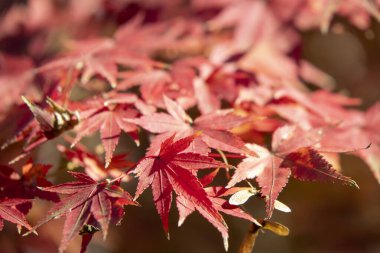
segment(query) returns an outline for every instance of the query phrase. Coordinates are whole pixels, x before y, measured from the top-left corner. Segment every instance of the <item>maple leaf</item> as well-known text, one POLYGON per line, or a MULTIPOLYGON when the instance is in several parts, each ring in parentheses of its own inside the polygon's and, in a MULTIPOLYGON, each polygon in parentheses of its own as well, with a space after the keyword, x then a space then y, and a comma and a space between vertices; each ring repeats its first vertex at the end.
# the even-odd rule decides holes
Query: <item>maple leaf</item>
POLYGON ((195 206, 195 209, 221 232, 226 245, 228 237, 227 226, 214 203, 211 200, 197 178, 193 173, 195 170, 217 167, 228 167, 223 163, 219 162, 209 157, 194 153, 188 153, 184 152, 194 140, 194 136, 190 136, 174 142, 174 134, 163 142, 158 155, 148 156, 141 160, 134 171, 139 176, 139 181, 135 196, 135 200, 139 197, 147 187, 151 186, 155 205, 158 212, 161 218, 165 233, 169 236, 169 222, 168 218, 172 200, 172 192, 174 191, 180 198, 184 199, 195 206))
POLYGON ((120 220, 122 216, 118 210, 112 210, 115 208, 119 208, 125 205, 138 205, 138 203, 132 200, 132 197, 114 182, 106 181, 98 183, 84 173, 74 172, 69 172, 78 180, 75 181, 49 187, 41 188, 45 191, 61 194, 67 194, 68 196, 57 203, 49 210, 46 216, 39 221, 37 225, 32 228, 34 230, 53 219, 58 218, 64 215, 66 216, 63 232, 63 237, 59 248, 59 252, 63 252, 75 235, 79 233, 84 226, 92 225, 96 227, 100 226, 105 240, 108 232, 109 225, 112 219, 120 220), (92 218, 93 224, 89 224, 92 218))
POLYGON ((313 129, 308 131, 304 131, 297 127, 287 125, 276 130, 273 135, 272 144, 272 150, 270 151, 265 148, 255 144, 247 144, 247 146, 258 154, 258 157, 249 157, 244 159, 238 166, 227 187, 228 188, 245 179, 251 179, 255 178, 261 188, 260 192, 266 198, 267 206, 267 218, 270 218, 274 209, 275 202, 279 194, 288 182, 288 178, 292 174, 294 178, 305 181, 314 181, 337 182, 353 186, 357 186, 354 181, 342 175, 338 172, 315 150, 312 147, 321 141, 322 133, 320 129, 313 129))
MULTIPOLYGON (((77 144, 72 150, 62 145, 58 145, 57 149, 65 155, 67 159, 71 162, 73 166, 78 166, 83 167, 87 175, 94 179, 94 180, 99 181, 106 179, 107 177, 116 178, 123 174, 122 169, 133 167, 134 163, 126 160, 126 154, 117 155, 113 157, 107 169, 104 168, 104 164, 99 160, 97 156, 93 154, 88 152, 84 146, 77 144)), ((130 177, 126 176, 121 179, 124 182, 129 181, 130 177)))
MULTIPOLYGON (((100 38, 96 39, 93 39, 81 41, 72 41, 67 44, 71 50, 65 55, 42 66, 39 71, 44 72, 64 69, 68 73, 73 73, 72 78, 74 81, 79 77, 82 84, 88 84, 92 77, 99 76, 103 78, 114 88, 117 86, 117 78, 119 73, 118 69, 118 65, 122 65, 126 67, 147 67, 155 65, 154 61, 131 52, 117 45, 117 41, 107 38, 100 38)), ((70 91, 75 82, 70 82, 70 87, 62 87, 70 91)))
POLYGON ((156 152, 159 148, 159 143, 169 136, 175 133, 178 138, 186 137, 198 132, 200 132, 200 137, 194 140, 192 151, 197 153, 206 154, 208 151, 208 147, 236 153, 253 153, 244 147, 244 143, 241 139, 230 132, 228 130, 247 122, 246 118, 235 115, 229 110, 218 111, 214 113, 203 115, 199 117, 193 122, 189 115, 174 101, 165 96, 164 99, 167 111, 170 114, 162 113, 154 113, 148 116, 143 116, 138 119, 132 121, 149 131, 153 133, 157 133, 161 134, 154 140, 151 146, 151 152, 156 152))
POLYGON ((197 77, 194 77, 193 82, 194 97, 197 101, 197 105, 200 111, 203 115, 212 113, 220 109, 223 101, 233 105, 238 95, 240 89, 240 85, 246 81, 250 82, 250 74, 235 68, 230 69, 228 66, 222 64, 218 65, 201 62, 196 66, 199 73, 197 77))
POLYGON ((99 130, 102 142, 105 152, 105 160, 106 168, 108 167, 112 159, 114 150, 116 149, 122 130, 136 139, 137 135, 136 134, 137 129, 135 124, 128 120, 138 117, 139 112, 132 107, 133 104, 138 103, 137 108, 142 102, 133 95, 125 94, 123 99, 119 98, 118 100, 111 101, 101 98, 94 98, 86 101, 85 105, 81 105, 82 109, 80 112, 81 118, 81 122, 76 129, 77 134, 72 144, 72 147, 78 143, 83 137, 91 134, 99 130))
POLYGON ((30 199, 15 199, 11 198, 13 199, 4 199, 0 200, 0 232, 3 228, 4 224, 4 220, 14 223, 20 226, 22 226, 30 230, 33 228, 27 222, 24 214, 18 210, 15 206, 27 203, 31 201, 30 199))
MULTIPOLYGON (((283 87, 275 90, 274 97, 277 99, 290 99, 296 102, 300 106, 307 110, 307 117, 299 118, 299 120, 305 120, 310 121, 314 127, 318 127, 328 125, 335 125, 342 122, 351 122, 349 123, 357 122, 361 117, 356 111, 348 110, 344 106, 355 106, 360 104, 360 99, 352 98, 322 90, 314 92, 312 95, 291 87, 283 87)), ((287 118, 285 114, 285 118, 291 121, 291 114, 287 118)))
POLYGON ((376 103, 364 113, 354 111, 350 113, 353 114, 350 121, 345 121, 335 126, 328 129, 325 133, 320 143, 316 148, 319 150, 327 152, 336 152, 351 153, 363 159, 364 161, 370 168, 378 182, 380 183, 380 162, 379 158, 380 152, 380 137, 378 129, 380 129, 380 103, 376 103))
POLYGON ((232 27, 234 28, 233 39, 233 45, 234 51, 239 51, 244 50, 256 44, 264 39, 271 38, 277 31, 280 24, 270 9, 267 3, 256 1, 251 2, 249 1, 230 2, 230 5, 225 8, 215 17, 208 22, 212 30, 219 30, 225 28, 232 27), (263 25, 267 28, 263 31, 263 25))
POLYGON ((344 16, 354 25, 361 29, 369 28, 371 16, 380 21, 380 15, 378 10, 379 2, 368 0, 359 1, 355 0, 340 1, 310 0, 305 4, 303 3, 296 8, 297 15, 291 17, 294 21, 295 25, 302 30, 309 29, 313 27, 319 27, 322 33, 326 33, 329 31, 330 24, 333 19, 334 15, 344 16))
MULTIPOLYGON (((31 200, 37 197, 47 200, 55 202, 59 201, 59 198, 57 194, 48 192, 44 192, 39 188, 53 185, 45 178, 51 166, 50 165, 38 164, 34 164, 32 160, 30 160, 23 165, 21 173, 16 172, 12 167, 0 165, 0 183, 1 187, 0 194, 0 199, 27 199, 31 200)), ((28 213, 32 206, 32 201, 26 202, 17 205, 17 209, 24 214, 28 213)))
POLYGON ((284 158, 280 167, 286 167, 291 169, 293 177, 300 180, 307 181, 317 181, 336 182, 358 187, 355 181, 338 173, 316 150, 309 148, 300 148, 295 152, 290 153, 284 158))
POLYGON ((267 201, 267 217, 269 218, 273 211, 274 207, 274 203, 277 198, 279 194, 287 183, 291 171, 287 168, 282 168, 279 166, 281 163, 281 159, 272 155, 269 151, 262 147, 254 144, 247 144, 247 146, 253 150, 258 154, 258 158, 247 158, 242 161, 237 167, 235 173, 226 187, 228 188, 243 180, 247 178, 251 179, 255 178, 261 188, 261 193, 268 198, 267 201))
POLYGON ((115 39, 121 46, 126 47, 131 51, 139 54, 146 55, 153 59, 157 59, 164 62, 169 62, 195 55, 202 54, 205 48, 205 43, 201 44, 204 37, 204 28, 202 23, 195 19, 186 19, 182 17, 175 17, 171 20, 162 20, 156 23, 144 22, 144 18, 143 15, 136 15, 132 20, 119 28, 114 35, 115 39))
POLYGON ((347 97, 343 95, 331 93, 323 90, 314 92, 310 97, 294 89, 284 88, 277 91, 277 97, 287 97, 292 99, 299 104, 283 104, 271 106, 280 115, 289 121, 295 123, 305 129, 313 127, 322 127, 323 134, 321 139, 313 148, 321 152, 336 153, 351 153, 358 156, 364 160, 370 168, 380 183, 380 163, 377 158, 380 153, 378 132, 377 130, 380 126, 380 122, 379 118, 380 112, 380 108, 379 103, 375 104, 364 113, 356 110, 347 110, 345 106, 355 106, 360 104, 360 99, 347 97))
MULTIPOLYGON (((360 29, 368 29, 371 19, 380 20, 380 0, 249 0, 133 1, 85 0, 79 1, 19 0, 1 2, 28 2, 21 5, 16 4, 0 18, 0 59, 0 94, 5 94, 0 102, 0 122, 9 129, 16 125, 18 134, 2 147, 18 141, 25 141, 24 151, 19 158, 51 139, 60 136, 78 124, 72 150, 63 146, 57 147, 68 159, 68 166, 82 166, 86 173, 72 173, 78 181, 54 186, 47 180, 48 165, 28 163, 18 170, 8 166, 0 166, 0 231, 5 219, 34 231, 24 219, 36 197, 59 201, 58 193, 69 195, 54 206, 39 226, 53 218, 66 215, 66 219, 60 251, 64 250, 75 234, 82 235, 81 253, 85 251, 94 234, 101 229, 105 238, 110 224, 123 218, 125 205, 136 204, 118 185, 129 176, 110 181, 105 178, 116 178, 126 166, 133 173, 133 165, 122 155, 114 155, 122 130, 132 137, 138 146, 138 126, 147 130, 152 138, 148 152, 135 169, 139 177, 136 198, 147 188, 151 188, 156 208, 167 235, 169 230, 169 213, 175 193, 180 225, 190 213, 197 211, 219 230, 227 246, 228 231, 221 214, 225 213, 252 222, 252 226, 241 249, 245 250, 254 242, 259 230, 267 229, 282 235, 290 233, 286 227, 268 220, 258 222, 238 206, 258 193, 253 187, 235 187, 236 183, 254 177, 260 187, 260 195, 266 202, 268 219, 274 209, 291 210, 276 200, 291 175, 298 180, 336 182, 356 186, 355 182, 334 169, 328 155, 336 156, 339 152, 351 153, 362 158, 380 183, 380 103, 376 104, 365 113, 349 108, 360 104, 360 100, 323 90, 334 90, 332 79, 302 58, 303 39, 299 31, 320 27, 322 32, 327 32, 335 16, 342 16, 360 29), (227 186, 210 186, 219 168, 199 179, 197 170, 218 167, 230 167, 210 157, 234 158, 241 162, 227 186), (99 131, 105 152, 105 163, 97 156, 90 153, 78 143, 82 137, 99 131), (73 97, 96 93, 100 98, 71 101, 73 97), (41 104, 33 104, 47 94, 55 99, 41 104), (186 113, 187 109, 199 111, 201 115, 193 118, 186 113), (270 148, 257 145, 266 143, 267 138, 272 138, 270 148), (21 95, 28 97, 21 106, 11 107, 19 104, 21 95), (323 89, 317 91, 308 89, 309 83, 323 89), (34 115, 25 115, 26 104, 34 115), (208 154, 211 149, 216 149, 221 155, 208 154), (20 120, 19 124, 13 124, 15 114, 20 120), (81 122, 76 114, 75 110, 80 111, 81 122), (16 57, 7 55, 29 55, 16 57)), ((345 25, 338 23, 332 27, 334 33, 344 33, 345 25)), ((371 39, 374 33, 366 31, 365 36, 371 39)))
POLYGON ((7 96, 4 96, 0 103, 0 122, 5 118, 6 114, 11 108, 15 103, 19 101, 22 94, 26 94, 30 95, 31 85, 33 77, 31 70, 33 66, 32 60, 28 57, 19 57, 11 56, 6 54, 0 53, 0 94, 7 94, 7 96))
MULTIPOLYGON (((255 223, 259 226, 261 226, 256 219, 255 219, 250 215, 244 212, 239 206, 231 204, 226 200, 221 197, 229 196, 241 190, 241 188, 237 187, 230 188, 228 189, 220 186, 206 187, 205 190, 218 211, 236 217, 248 220, 255 223)), ((194 204, 189 201, 185 198, 179 195, 176 199, 176 203, 179 213, 179 217, 178 226, 181 226, 187 217, 196 210, 194 204)), ((219 170, 219 168, 213 171, 205 176, 200 180, 204 187, 211 183, 215 177, 219 170)))
POLYGON ((120 77, 122 80, 118 85, 117 89, 123 91, 138 85, 140 88, 140 93, 142 94, 142 98, 149 104, 159 106, 163 106, 162 94, 168 93, 172 84, 172 80, 170 76, 166 71, 153 69, 154 70, 143 70, 129 71, 120 73, 120 77))
MULTIPOLYGON (((117 89, 123 91, 135 86, 139 86, 142 98, 148 103, 160 107, 165 108, 165 102, 161 94, 182 100, 182 104, 187 108, 194 105, 196 101, 194 97, 197 93, 193 86, 197 77, 196 72, 198 65, 203 64, 207 60, 202 58, 189 59, 181 60, 169 65, 164 68, 156 69, 149 69, 135 70, 123 72, 120 73, 120 78, 122 79, 119 83, 117 89)), ((203 102, 208 103, 205 99, 203 102)))

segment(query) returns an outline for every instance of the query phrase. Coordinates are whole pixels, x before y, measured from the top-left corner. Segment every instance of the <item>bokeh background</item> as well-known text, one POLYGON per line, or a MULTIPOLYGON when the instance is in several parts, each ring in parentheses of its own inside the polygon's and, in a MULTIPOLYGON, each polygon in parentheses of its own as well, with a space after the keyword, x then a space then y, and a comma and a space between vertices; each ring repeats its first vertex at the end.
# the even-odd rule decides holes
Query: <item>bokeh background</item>
MULTIPOLYGON (((365 164, 357 158, 345 154, 342 158, 342 172, 353 179, 360 185, 360 190, 340 185, 317 183, 307 183, 291 180, 278 199, 290 206, 293 211, 289 214, 275 212, 273 219, 287 226, 290 230, 289 237, 280 237, 269 232, 259 234, 254 252, 303 252, 312 253, 316 252, 331 253, 375 253, 380 252, 380 187, 365 164)), ((336 19, 329 33, 324 35, 316 30, 303 33, 304 47, 302 56, 332 76, 336 82, 336 89, 350 96, 361 98, 363 102, 362 110, 380 99, 380 25, 374 20, 370 29, 366 31, 359 30, 342 20, 336 19)), ((127 207, 125 218, 121 226, 112 227, 107 241, 103 242, 98 234, 88 248, 89 253, 119 253, 128 252, 185 253, 202 252, 213 253, 224 252, 222 239, 217 231, 198 214, 192 214, 180 229, 176 225, 178 219, 175 209, 171 214, 171 241, 166 240, 161 227, 161 223, 153 205, 150 191, 146 191, 140 200, 143 208, 127 207)), ((44 226, 39 230, 39 236, 20 237, 13 226, 7 226, 0 234, 0 253, 13 253, 56 252, 61 236, 63 220, 59 219, 44 226)), ((225 217, 230 229, 230 253, 236 252, 249 226, 247 222, 233 218, 225 217)), ((55 142, 44 145, 34 156, 37 161, 54 161, 59 156, 54 151, 55 142)), ((33 225, 38 220, 49 206, 45 201, 39 201, 28 217, 33 225)), ((264 217, 264 206, 262 201, 252 199, 246 207, 254 217, 264 217)), ((80 238, 77 238, 66 252, 79 252, 80 238)), ((0 0, 0 12, 3 16, 8 6, 14 1, 0 0)), ((11 151, 0 153, 0 162, 4 162, 11 151)), ((9 48, 9 41, 1 40, 0 48, 9 48)), ((136 186, 132 183, 128 185, 132 193, 136 186)), ((5 140, 4 132, 0 130, 0 139, 5 140)), ((129 142, 126 138, 122 140, 127 147, 129 142)), ((65 181, 64 177, 59 180, 65 181)))

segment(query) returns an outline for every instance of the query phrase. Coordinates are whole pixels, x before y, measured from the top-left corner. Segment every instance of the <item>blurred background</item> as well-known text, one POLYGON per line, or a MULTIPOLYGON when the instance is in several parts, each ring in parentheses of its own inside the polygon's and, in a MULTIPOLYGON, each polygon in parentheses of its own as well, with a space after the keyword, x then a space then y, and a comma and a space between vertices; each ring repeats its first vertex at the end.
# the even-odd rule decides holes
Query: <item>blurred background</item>
MULTIPOLYGON (((280 237, 269 232, 260 233, 253 252, 303 252, 312 253, 316 252, 331 253, 380 253, 380 187, 366 165, 356 157, 342 156, 342 170, 345 175, 355 179, 361 190, 341 185, 299 182, 292 179, 278 199, 288 205, 293 211, 288 214, 275 212, 273 219, 287 226, 290 230, 289 237, 280 237)), ((303 57, 332 76, 336 81, 337 89, 350 96, 361 98, 363 102, 362 109, 368 108, 372 104, 380 99, 380 25, 374 21, 370 29, 366 31, 358 30, 343 20, 337 19, 328 34, 323 35, 318 31, 310 31, 303 34, 303 57)), ((222 239, 218 231, 198 214, 192 214, 180 228, 176 225, 178 218, 174 207, 171 213, 170 241, 166 240, 159 217, 154 208, 150 191, 146 191, 139 201, 143 207, 127 207, 125 218, 120 226, 112 226, 107 241, 103 241, 98 233, 88 248, 88 253, 119 253, 128 252, 185 253, 202 252, 213 253, 224 252, 222 239)), ((6 224, 5 229, 0 234, 0 253, 14 253, 55 252, 60 241, 63 218, 44 225, 39 231, 39 236, 20 237, 13 225, 6 224)), ((230 229, 230 253, 236 252, 249 226, 248 222, 225 216, 230 229)), ((54 160, 57 156, 53 151, 56 142, 46 144, 36 156, 37 161, 45 161, 54 160)), ((39 201, 27 217, 33 225, 49 206, 48 202, 39 201)), ((252 199, 246 207, 255 218, 264 217, 264 206, 262 201, 252 199)), ((0 0, 0 14, 4 15, 12 1, 0 0)), ((79 252, 80 238, 77 238, 66 252, 79 252)), ((7 160, 3 151, 0 155, 0 162, 7 160)), ((135 185, 128 184, 130 192, 134 192, 135 185)), ((0 44, 0 48, 8 48, 9 45, 0 44)), ((10 43, 2 39, 0 43, 10 43)), ((126 138, 121 141, 127 142, 126 138)))

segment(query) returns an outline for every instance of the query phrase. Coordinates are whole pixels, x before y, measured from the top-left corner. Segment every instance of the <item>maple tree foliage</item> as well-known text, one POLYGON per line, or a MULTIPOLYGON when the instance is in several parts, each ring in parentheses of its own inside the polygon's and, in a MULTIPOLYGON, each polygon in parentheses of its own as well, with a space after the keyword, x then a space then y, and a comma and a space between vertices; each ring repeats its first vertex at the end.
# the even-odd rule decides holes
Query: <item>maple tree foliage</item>
POLYGON ((190 214, 196 211, 219 231, 227 251, 229 232, 222 213, 253 223, 257 229, 269 229, 285 235, 289 230, 271 220, 275 210, 290 212, 290 208, 277 200, 291 178, 303 181, 338 183, 358 187, 357 183, 346 175, 330 157, 337 158, 341 153, 355 155, 364 160, 380 184, 380 102, 376 103, 365 111, 358 110, 360 99, 348 97, 334 90, 334 79, 302 57, 302 32, 317 29, 326 34, 334 24, 334 17, 343 18, 359 29, 368 30, 372 20, 380 20, 380 1, 360 0, 333 1, 325 0, 233 0, 149 1, 69 0, 65 1, 30 0, 9 7, 0 18, 0 110, 0 125, 4 133, 0 152, 9 153, 1 159, 0 172, 0 231, 6 221, 16 224, 20 232, 23 226, 31 234, 51 220, 65 216, 65 221, 59 251, 63 252, 76 235, 82 235, 81 252, 85 252, 94 234, 100 230, 105 240, 111 223, 119 224, 125 214, 124 205, 140 206, 136 201, 147 188, 151 188, 154 204, 162 223, 164 232, 169 239, 169 215, 174 202, 179 212, 178 226, 182 225, 190 214), (29 223, 27 217, 37 199, 48 200, 52 206, 36 224, 29 223), (51 165, 30 160, 48 145, 54 146, 62 159, 51 165), (266 204, 266 215, 261 220, 242 206, 254 194, 266 204), (61 172, 72 175, 76 180, 58 184, 61 172), (138 182, 135 196, 129 194, 131 182, 138 182))
POLYGON ((49 210, 47 214, 34 228, 35 229, 49 221, 64 215, 66 216, 63 237, 60 245, 59 252, 63 252, 72 238, 78 233, 84 234, 88 233, 90 234, 101 229, 105 239, 108 232, 108 228, 111 221, 118 222, 122 219, 124 211, 123 208, 124 205, 138 205, 132 199, 131 195, 126 192, 116 184, 111 182, 105 181, 99 183, 83 173, 75 172, 70 172, 78 181, 43 188, 43 191, 51 192, 61 194, 67 194, 68 196, 57 203, 49 210), (95 226, 95 231, 85 230, 95 226))
POLYGON ((25 199, 9 199, 5 200, 2 200, 0 206, 0 229, 2 230, 4 226, 4 220, 6 220, 16 224, 20 226, 23 226, 28 229, 32 229, 31 227, 26 220, 26 219, 25 215, 16 208, 17 205, 29 202, 31 200, 25 199))
POLYGON ((193 173, 195 170, 217 167, 225 167, 225 164, 216 161, 212 158, 194 153, 190 153, 182 152, 193 142, 194 136, 187 137, 174 142, 174 135, 163 142, 157 156, 147 157, 140 161, 135 170, 139 178, 139 183, 136 191, 135 198, 139 196, 150 184, 151 186, 154 199, 157 210, 161 217, 165 233, 169 236, 169 229, 168 218, 172 200, 172 191, 175 191, 178 196, 194 205, 196 210, 198 211, 218 229, 222 234, 225 240, 225 245, 229 245, 226 241, 228 236, 227 231, 227 225, 208 196, 202 185, 193 173))
POLYGON ((261 188, 260 192, 267 198, 267 216, 270 217, 274 209, 275 202, 279 194, 288 182, 288 178, 292 174, 294 178, 304 181, 315 181, 338 182, 354 186, 357 186, 354 181, 342 175, 337 171, 333 169, 331 164, 327 161, 313 148, 322 134, 320 129, 309 131, 303 131, 294 126, 284 126, 279 128, 273 133, 272 146, 271 152, 265 148, 255 144, 247 144, 250 148, 258 153, 260 157, 253 157, 245 158, 238 166, 236 172, 226 187, 230 187, 247 178, 251 179, 255 178, 261 188))

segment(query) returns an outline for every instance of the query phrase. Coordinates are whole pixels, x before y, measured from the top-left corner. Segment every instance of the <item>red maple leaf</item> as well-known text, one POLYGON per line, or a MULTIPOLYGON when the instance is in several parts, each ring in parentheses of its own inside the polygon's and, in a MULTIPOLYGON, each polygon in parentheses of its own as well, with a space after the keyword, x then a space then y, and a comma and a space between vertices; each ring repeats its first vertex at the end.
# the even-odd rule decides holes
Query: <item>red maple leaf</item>
POLYGON ((193 204, 196 210, 218 229, 226 242, 228 237, 227 226, 218 211, 217 207, 212 201, 198 179, 194 174, 197 170, 218 167, 227 167, 224 163, 219 162, 209 157, 194 153, 188 153, 184 152, 191 144, 194 140, 194 136, 190 136, 174 142, 174 135, 163 141, 158 155, 148 156, 140 161, 135 170, 139 178, 139 181, 136 192, 135 199, 139 197, 147 187, 151 186, 154 200, 157 211, 160 215, 165 233, 169 236, 169 213, 171 206, 173 190, 180 198, 193 204))
POLYGON ((123 205, 138 205, 137 202, 133 201, 131 196, 121 188, 114 182, 105 180, 105 181, 98 183, 84 173, 70 172, 78 181, 74 182, 70 182, 54 186, 42 188, 44 191, 62 194, 67 194, 68 196, 57 203, 48 211, 47 215, 34 226, 34 230, 53 219, 58 218, 64 215, 66 216, 63 233, 63 237, 59 248, 59 252, 63 252, 76 234, 83 230, 81 233, 88 234, 88 226, 96 227, 96 230, 102 230, 104 240, 107 235, 109 225, 111 221, 120 221, 125 212, 121 212, 123 205))
POLYGON ((356 111, 351 112, 352 116, 352 120, 343 122, 334 127, 329 128, 325 133, 317 149, 328 152, 350 152, 362 158, 370 168, 378 182, 380 182, 380 135, 378 129, 380 129, 380 103, 376 103, 364 113, 356 111))
POLYGON ((126 49, 117 45, 117 41, 110 39, 100 38, 95 39, 80 41, 72 41, 67 44, 71 50, 65 55, 42 66, 39 70, 43 72, 49 71, 62 70, 66 70, 65 78, 70 77, 72 79, 69 84, 69 87, 64 87, 69 83, 61 82, 65 90, 70 91, 76 80, 80 77, 80 82, 85 85, 91 84, 90 80, 95 76, 101 77, 107 81, 111 87, 117 87, 118 65, 121 65, 125 67, 138 67, 143 68, 152 66, 158 64, 153 61, 140 55, 137 55, 126 49))
MULTIPOLYGON (((62 145, 57 146, 58 150, 63 153, 66 157, 74 166, 78 166, 83 167, 87 175, 97 181, 103 180, 109 177, 113 178, 117 178, 123 173, 122 169, 124 169, 132 167, 135 164, 126 160, 126 154, 117 155, 113 157, 108 168, 106 169, 104 168, 104 164, 99 160, 97 156, 93 154, 88 152, 84 146, 77 144, 72 150, 62 145)), ((126 176, 120 180, 124 181, 129 181, 130 177, 126 176)))
MULTIPOLYGON (((241 187, 234 187, 228 189, 220 186, 206 187, 205 190, 218 211, 236 217, 248 220, 255 223, 259 226, 262 226, 252 216, 244 212, 239 206, 235 205, 229 203, 229 201, 222 198, 223 197, 229 196, 241 190, 241 187)), ((196 210, 194 204, 181 196, 176 197, 176 203, 179 213, 179 218, 178 225, 181 226, 187 217, 196 210)), ((211 183, 215 177, 219 170, 219 168, 213 171, 205 176, 200 180, 204 187, 211 183)))
POLYGON ((16 172, 12 167, 0 165, 0 183, 1 187, 0 194, 0 199, 28 199, 31 201, 26 201, 23 203, 17 205, 17 209, 24 214, 28 213, 32 206, 31 200, 37 197, 54 202, 58 202, 59 198, 57 194, 48 192, 45 192, 40 189, 40 187, 47 187, 52 185, 46 178, 47 173, 51 167, 50 165, 38 164, 34 164, 30 159, 26 164, 22 166, 22 172, 20 173, 16 172))
POLYGON ((310 97, 294 89, 286 88, 278 89, 276 96, 281 98, 286 97, 290 98, 299 104, 288 103, 275 105, 271 106, 280 116, 295 124, 305 129, 319 127, 323 127, 323 134, 320 141, 313 147, 319 151, 343 153, 349 152, 362 158, 370 168, 378 181, 380 182, 380 162, 378 158, 380 154, 380 138, 377 130, 380 126, 380 103, 375 104, 364 113, 356 110, 349 110, 344 107, 349 106, 354 106, 360 104, 360 99, 350 98, 343 95, 331 93, 323 90, 314 92, 310 97))
POLYGON ((173 86, 173 82, 170 76, 166 71, 159 69, 151 69, 149 70, 139 70, 124 72, 120 73, 120 78, 124 79, 119 83, 117 89, 123 91, 124 91, 132 87, 139 85, 141 94, 144 101, 150 104, 160 107, 164 105, 162 99, 162 94, 167 94, 171 90, 171 86, 173 86))
POLYGON ((27 230, 31 230, 32 228, 28 223, 26 220, 25 215, 16 208, 17 205, 23 204, 27 203, 31 201, 30 199, 17 199, 11 198, 13 199, 4 199, 0 200, 0 232, 3 228, 4 224, 4 220, 6 220, 29 229, 27 230))
POLYGON ((123 94, 109 99, 103 98, 92 98, 79 105, 80 109, 81 121, 76 130, 77 134, 71 146, 73 146, 80 141, 83 137, 91 134, 99 130, 102 142, 105 152, 105 167, 108 167, 112 159, 114 150, 116 149, 122 129, 125 133, 129 133, 134 139, 137 139, 137 126, 129 120, 135 118, 140 114, 133 106, 134 105, 144 113, 145 111, 149 110, 149 107, 144 105, 142 101, 132 94, 123 94))
POLYGON ((33 75, 31 70, 33 66, 32 60, 28 57, 17 57, 1 53, 0 52, 0 94, 6 94, 8 95, 1 98, 0 105, 0 121, 4 120, 6 115, 12 107, 19 101, 22 94, 27 94, 31 96, 30 91, 32 87, 31 82, 32 84, 33 75))
POLYGON ((246 118, 235 115, 229 110, 223 110, 200 116, 193 122, 189 115, 174 101, 166 97, 164 97, 166 108, 168 113, 155 113, 151 115, 143 116, 140 118, 132 121, 149 131, 153 133, 157 133, 161 134, 154 139, 152 143, 150 152, 153 153, 158 151, 159 145, 163 140, 171 135, 176 134, 177 138, 181 138, 189 136, 200 131, 200 136, 194 142, 191 148, 192 152, 196 152, 202 154, 206 154, 208 151, 208 147, 236 153, 247 153, 254 154, 253 152, 244 147, 244 143, 240 138, 228 131, 229 130, 242 124, 248 121, 246 118))
POLYGON ((342 175, 337 171, 315 150, 312 147, 321 141, 322 131, 319 129, 313 129, 309 131, 304 131, 297 127, 293 126, 285 126, 276 130, 273 135, 272 144, 272 150, 270 151, 265 148, 255 144, 247 144, 247 146, 258 154, 258 157, 249 157, 245 159, 237 166, 237 170, 228 184, 227 188, 232 186, 245 179, 251 179, 255 178, 261 188, 260 192, 267 200, 267 217, 270 218, 274 209, 274 204, 279 194, 288 182, 288 178, 292 174, 294 178, 305 181, 314 181, 337 182, 353 186, 357 186, 354 181, 342 175))

